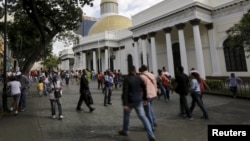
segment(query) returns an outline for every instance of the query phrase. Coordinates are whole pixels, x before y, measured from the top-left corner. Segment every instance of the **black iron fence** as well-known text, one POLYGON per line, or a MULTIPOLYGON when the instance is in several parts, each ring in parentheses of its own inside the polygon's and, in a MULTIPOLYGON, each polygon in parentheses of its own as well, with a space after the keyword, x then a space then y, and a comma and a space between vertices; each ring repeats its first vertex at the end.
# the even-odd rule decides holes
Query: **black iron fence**
MULTIPOLYGON (((206 82, 210 88, 210 90, 206 89, 205 89, 204 93, 212 94, 225 95, 232 96, 232 92, 230 90, 229 83, 225 81, 221 80, 217 80, 207 79, 206 82)), ((243 82, 238 84, 237 88, 237 92, 236 96, 239 97, 241 97, 250 98, 250 81, 243 81, 243 82)))

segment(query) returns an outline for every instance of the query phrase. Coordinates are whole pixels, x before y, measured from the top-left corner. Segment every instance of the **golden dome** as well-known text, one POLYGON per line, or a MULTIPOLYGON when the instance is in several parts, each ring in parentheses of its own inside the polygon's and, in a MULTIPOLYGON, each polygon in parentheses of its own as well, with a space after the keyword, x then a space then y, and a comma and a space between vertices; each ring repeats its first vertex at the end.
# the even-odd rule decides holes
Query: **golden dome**
POLYGON ((101 5, 102 3, 111 2, 118 3, 117 0, 101 0, 101 5))
POLYGON ((113 16, 108 16, 103 18, 95 23, 91 28, 88 34, 89 35, 91 35, 99 33, 106 31, 121 29, 124 29, 130 27, 132 24, 130 19, 126 17, 119 15, 111 15, 113 16))

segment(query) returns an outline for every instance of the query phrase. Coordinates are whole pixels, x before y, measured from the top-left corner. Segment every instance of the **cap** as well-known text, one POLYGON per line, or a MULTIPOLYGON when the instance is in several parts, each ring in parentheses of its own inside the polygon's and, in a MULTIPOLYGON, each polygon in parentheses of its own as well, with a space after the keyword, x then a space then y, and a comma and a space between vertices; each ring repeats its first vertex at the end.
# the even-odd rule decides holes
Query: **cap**
POLYGON ((21 75, 22 74, 19 70, 16 74, 16 76, 21 75))

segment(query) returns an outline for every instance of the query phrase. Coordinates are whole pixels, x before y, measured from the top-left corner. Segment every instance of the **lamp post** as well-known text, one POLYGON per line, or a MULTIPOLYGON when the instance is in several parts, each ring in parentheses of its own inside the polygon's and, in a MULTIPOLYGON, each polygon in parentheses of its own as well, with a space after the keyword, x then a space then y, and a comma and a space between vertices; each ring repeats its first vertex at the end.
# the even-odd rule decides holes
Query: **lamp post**
POLYGON ((7 75, 7 2, 9 1, 5 0, 5 10, 4 25, 4 59, 3 57, 4 61, 3 59, 4 64, 3 69, 4 67, 3 78, 3 92, 2 96, 3 106, 4 113, 5 112, 8 110, 7 105, 7 85, 6 81, 7 77, 6 79, 7 75))

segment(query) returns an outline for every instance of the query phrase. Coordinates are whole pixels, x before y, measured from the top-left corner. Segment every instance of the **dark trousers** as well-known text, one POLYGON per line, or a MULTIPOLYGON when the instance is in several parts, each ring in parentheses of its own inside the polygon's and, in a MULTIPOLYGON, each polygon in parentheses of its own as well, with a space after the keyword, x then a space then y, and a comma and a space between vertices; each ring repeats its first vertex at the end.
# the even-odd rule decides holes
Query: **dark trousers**
POLYGON ((188 118, 192 117, 188 106, 187 99, 185 94, 179 94, 180 98, 180 112, 183 116, 185 114, 188 116, 186 117, 190 117, 188 118))
POLYGON ((99 88, 103 89, 103 81, 99 79, 98 80, 98 89, 101 89, 99 88))
POLYGON ((201 95, 200 92, 193 92, 195 93, 191 93, 192 99, 190 110, 191 114, 192 113, 195 107, 196 102, 197 103, 199 107, 202 111, 203 112, 203 116, 204 118, 208 118, 208 114, 201 99, 201 95))
POLYGON ((84 101, 87 107, 90 109, 92 108, 87 100, 87 95, 85 93, 81 93, 80 96, 77 106, 77 109, 81 109, 82 102, 84 101))

